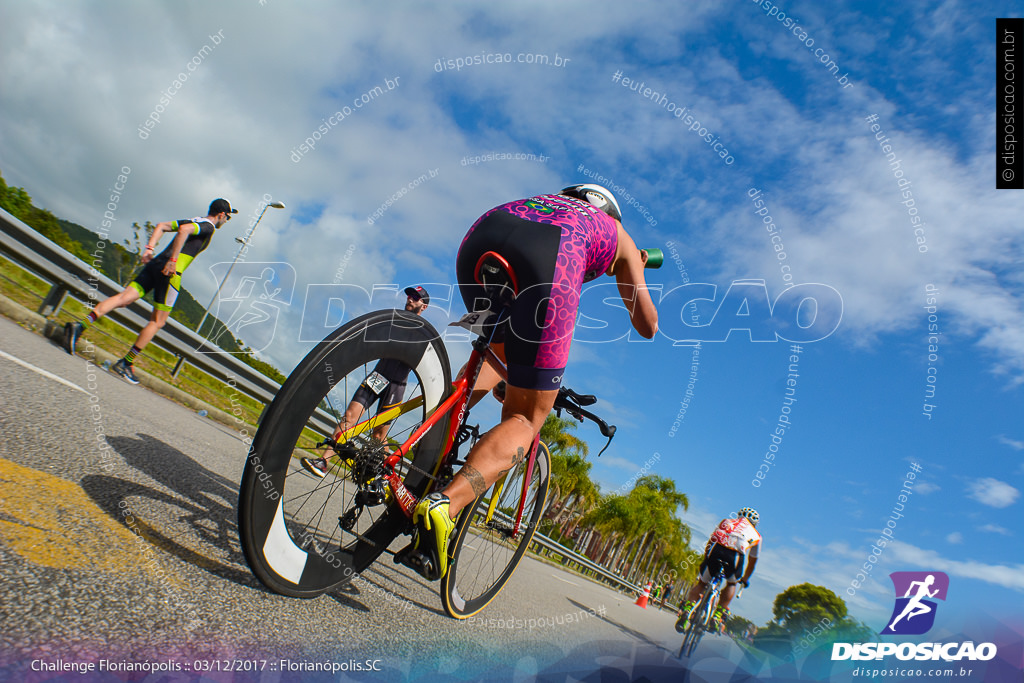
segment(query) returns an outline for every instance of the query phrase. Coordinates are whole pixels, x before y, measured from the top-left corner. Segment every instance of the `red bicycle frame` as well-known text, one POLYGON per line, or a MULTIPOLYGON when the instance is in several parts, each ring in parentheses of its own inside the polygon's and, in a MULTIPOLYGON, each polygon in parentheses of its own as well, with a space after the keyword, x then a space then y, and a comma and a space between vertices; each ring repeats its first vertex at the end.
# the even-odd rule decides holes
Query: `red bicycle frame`
MULTIPOLYGON (((435 478, 441 468, 453 455, 452 449, 458 433, 468 414, 468 404, 484 363, 489 362, 503 380, 507 380, 507 369, 487 343, 477 340, 464 372, 453 384, 453 393, 413 432, 411 436, 384 461, 387 472, 385 477, 397 502, 405 515, 411 520, 417 499, 405 486, 396 470, 396 466, 415 446, 426 433, 447 415, 454 415, 455 419, 450 422, 444 444, 443 451, 446 455, 438 460, 437 468, 430 474, 435 478)), ((523 494, 519 498, 518 508, 511 533, 515 535, 519 530, 526 501, 526 489, 532 477, 540 437, 539 432, 534 438, 527 464, 523 485, 523 494)), ((492 500, 492 513, 496 500, 492 500)))

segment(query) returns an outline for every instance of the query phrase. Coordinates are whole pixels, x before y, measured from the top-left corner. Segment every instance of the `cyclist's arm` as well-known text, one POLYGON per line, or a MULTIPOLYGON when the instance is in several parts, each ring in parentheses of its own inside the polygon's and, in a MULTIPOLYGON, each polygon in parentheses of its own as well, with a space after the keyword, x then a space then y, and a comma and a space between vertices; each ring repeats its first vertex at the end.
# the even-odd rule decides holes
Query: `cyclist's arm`
POLYGON ((188 222, 181 225, 177 229, 177 234, 172 243, 170 255, 167 263, 162 271, 164 275, 170 276, 175 274, 177 265, 177 259, 189 235, 195 231, 196 227, 194 223, 188 222))
POLYGON ((629 314, 632 325, 644 338, 652 338, 658 330, 658 314, 645 282, 644 267, 646 255, 638 250, 633 240, 619 222, 617 255, 608 273, 616 278, 619 292, 629 314))
POLYGON ((750 577, 753 572, 758 559, 755 555, 752 557, 748 557, 748 561, 741 581, 745 583, 749 582, 750 577))

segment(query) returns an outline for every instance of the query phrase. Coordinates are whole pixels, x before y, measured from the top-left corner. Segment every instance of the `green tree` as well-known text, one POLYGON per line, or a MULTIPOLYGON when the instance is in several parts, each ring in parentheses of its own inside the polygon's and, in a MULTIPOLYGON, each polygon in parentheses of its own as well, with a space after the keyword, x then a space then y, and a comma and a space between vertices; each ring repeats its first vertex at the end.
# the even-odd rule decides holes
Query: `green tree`
POLYGON ((141 264, 141 257, 144 246, 156 228, 148 219, 142 227, 137 221, 132 224, 132 238, 123 240, 124 247, 117 247, 114 268, 115 272, 113 277, 119 284, 126 285, 130 278, 141 264))
POLYGON ((24 189, 8 186, 0 177, 0 207, 7 211, 62 248, 86 262, 90 262, 90 257, 88 253, 79 242, 72 240, 60 226, 58 220, 50 211, 36 207, 32 203, 31 198, 24 189))
POLYGON ((551 412, 546 419, 541 430, 541 440, 547 444, 551 455, 551 488, 548 507, 545 516, 549 519, 553 519, 571 497, 588 488, 590 464, 585 458, 590 453, 587 443, 572 433, 578 424, 573 420, 561 418, 551 412))
POLYGON ((799 637, 801 633, 813 629, 824 619, 833 622, 838 622, 847 616, 847 607, 844 601, 828 588, 807 583, 789 587, 775 598, 773 608, 774 622, 783 628, 793 637, 799 637))
POLYGON ((782 658, 792 655, 792 640, 788 631, 777 623, 769 622, 766 626, 760 627, 754 637, 753 645, 759 649, 776 656, 782 658))
POLYGON ((835 624, 828 634, 828 643, 839 641, 847 642, 866 641, 872 641, 875 637, 875 631, 869 626, 863 622, 849 617, 845 617, 835 624))
POLYGON ((748 631, 754 627, 753 622, 738 615, 730 613, 726 620, 725 626, 727 633, 735 637, 740 638, 744 637, 748 631))

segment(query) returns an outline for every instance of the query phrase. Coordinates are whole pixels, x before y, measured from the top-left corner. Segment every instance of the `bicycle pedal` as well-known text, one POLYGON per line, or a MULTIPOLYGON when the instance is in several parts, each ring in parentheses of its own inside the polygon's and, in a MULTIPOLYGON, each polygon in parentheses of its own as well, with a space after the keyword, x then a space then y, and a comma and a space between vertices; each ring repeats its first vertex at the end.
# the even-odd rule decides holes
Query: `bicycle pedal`
POLYGON ((415 549, 415 540, 408 545, 394 554, 393 561, 396 564, 401 564, 405 565, 408 555, 412 553, 415 549))
POLYGON ((424 578, 430 581, 434 581, 440 578, 437 571, 437 566, 432 557, 424 552, 413 549, 408 552, 401 551, 402 558, 399 561, 399 555, 396 553, 396 561, 412 569, 418 573, 424 578))

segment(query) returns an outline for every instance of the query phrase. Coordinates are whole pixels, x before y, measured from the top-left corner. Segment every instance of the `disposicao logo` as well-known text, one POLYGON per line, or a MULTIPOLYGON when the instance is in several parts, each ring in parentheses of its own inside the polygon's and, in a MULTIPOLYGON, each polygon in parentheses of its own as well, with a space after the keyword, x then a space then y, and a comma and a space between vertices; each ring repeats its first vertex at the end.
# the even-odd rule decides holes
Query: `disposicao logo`
MULTIPOLYGON (((885 628, 881 631, 879 635, 921 635, 933 628, 938 604, 935 600, 945 600, 949 584, 949 578, 945 573, 934 571, 895 572, 890 575, 895 591, 895 606, 885 628)), ((976 643, 967 642, 896 643, 892 642, 864 643, 834 643, 831 660, 879 660, 892 655, 901 660, 988 661, 996 656, 998 648, 992 643, 976 643)))
POLYGON ((945 601, 949 584, 949 577, 944 572, 895 572, 889 575, 894 585, 896 597, 894 609, 886 627, 879 633, 882 635, 921 635, 930 630, 934 624, 937 607, 936 599, 945 601))

